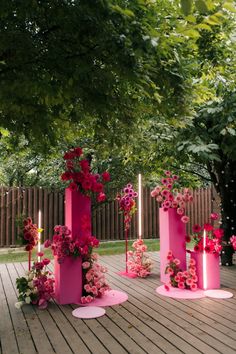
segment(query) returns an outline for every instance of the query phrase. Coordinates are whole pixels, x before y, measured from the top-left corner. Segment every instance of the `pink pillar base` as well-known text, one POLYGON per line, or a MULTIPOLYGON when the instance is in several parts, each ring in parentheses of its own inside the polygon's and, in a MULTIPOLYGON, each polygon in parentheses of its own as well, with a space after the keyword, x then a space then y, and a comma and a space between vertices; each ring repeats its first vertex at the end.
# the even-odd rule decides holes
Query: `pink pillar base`
POLYGON ((59 264, 57 261, 57 257, 54 257, 54 265, 55 287, 55 299, 58 303, 62 305, 67 304, 76 304, 80 303, 80 301, 82 294, 82 263, 81 258, 77 258, 67 257, 65 258, 63 263, 59 264))
POLYGON ((219 289, 220 287, 220 273, 219 258, 219 254, 215 253, 213 254, 207 253, 205 254, 206 258, 206 270, 204 275, 203 263, 203 254, 204 253, 191 251, 191 258, 195 259, 196 265, 196 273, 198 277, 198 288, 206 290, 211 289, 219 289), (205 287, 204 284, 204 277, 205 275, 205 287))
POLYGON ((160 278, 161 282, 165 283, 169 281, 169 275, 165 274, 165 270, 167 263, 167 255, 169 251, 173 251, 174 257, 180 260, 180 267, 183 271, 186 270, 186 258, 185 225, 181 220, 181 216, 177 214, 176 209, 171 208, 167 211, 163 211, 163 209, 159 207, 159 214, 160 236, 160 278))

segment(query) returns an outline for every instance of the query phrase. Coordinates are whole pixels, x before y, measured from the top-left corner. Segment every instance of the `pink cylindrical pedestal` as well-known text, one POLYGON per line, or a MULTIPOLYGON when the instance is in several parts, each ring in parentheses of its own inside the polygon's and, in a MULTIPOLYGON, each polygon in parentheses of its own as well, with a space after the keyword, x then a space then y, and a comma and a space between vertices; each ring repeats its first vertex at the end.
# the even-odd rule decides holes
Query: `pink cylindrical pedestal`
POLYGON ((73 191, 68 188, 65 191, 65 225, 71 230, 73 238, 76 239, 82 237, 91 235, 91 201, 89 196, 86 196, 79 191, 73 191))
POLYGON ((82 263, 81 258, 74 258, 69 256, 64 259, 63 263, 59 264, 57 261, 57 257, 55 255, 54 260, 54 265, 55 287, 55 298, 58 303, 62 305, 75 303, 76 304, 80 303, 80 301, 82 294, 82 263))
POLYGON ((206 253, 204 254, 200 252, 197 252, 191 251, 191 258, 195 259, 196 265, 196 273, 198 277, 198 288, 206 290, 211 289, 216 289, 220 288, 220 273, 219 258, 219 254, 217 253, 206 253), (204 262, 204 258, 205 256, 205 260, 204 262))
POLYGON ((180 260, 180 267, 183 271, 186 270, 186 259, 185 224, 181 220, 181 216, 177 214, 177 209, 171 208, 167 211, 163 211, 163 209, 159 207, 159 218, 160 240, 160 277, 161 281, 165 283, 169 281, 169 275, 165 273, 167 262, 167 255, 169 251, 173 252, 174 257, 180 260))

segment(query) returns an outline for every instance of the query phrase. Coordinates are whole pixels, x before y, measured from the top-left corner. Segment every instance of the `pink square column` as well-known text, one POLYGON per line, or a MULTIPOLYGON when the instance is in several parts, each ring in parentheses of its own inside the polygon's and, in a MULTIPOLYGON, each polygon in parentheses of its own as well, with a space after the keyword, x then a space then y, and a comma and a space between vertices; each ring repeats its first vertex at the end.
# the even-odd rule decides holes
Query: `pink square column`
POLYGON ((171 208, 167 211, 163 211, 163 208, 159 208, 159 218, 160 240, 160 278, 163 283, 169 282, 169 275, 165 273, 167 262, 167 255, 169 251, 173 252, 174 257, 180 260, 180 267, 183 271, 186 270, 186 259, 185 224, 181 220, 181 216, 177 214, 177 209, 171 208))
POLYGON ((78 191, 71 191, 68 187, 65 191, 65 225, 71 230, 73 238, 76 239, 82 237, 91 235, 91 202, 90 197, 86 196, 78 191))
POLYGON ((203 253, 201 252, 197 252, 191 251, 191 258, 195 259, 196 265, 196 274, 198 277, 198 283, 197 281, 198 288, 206 290, 211 289, 216 289, 220 288, 220 273, 219 258, 219 254, 217 253, 212 254, 210 253, 206 253, 205 255, 206 263, 205 272, 204 270, 203 257, 203 253), (204 283, 204 275, 205 277, 205 284, 204 283))
POLYGON ((55 255, 54 260, 55 284, 55 298, 58 303, 62 305, 75 303, 76 304, 80 303, 80 301, 82 294, 82 271, 81 258, 65 257, 64 262, 60 264, 57 262, 57 258, 55 255))

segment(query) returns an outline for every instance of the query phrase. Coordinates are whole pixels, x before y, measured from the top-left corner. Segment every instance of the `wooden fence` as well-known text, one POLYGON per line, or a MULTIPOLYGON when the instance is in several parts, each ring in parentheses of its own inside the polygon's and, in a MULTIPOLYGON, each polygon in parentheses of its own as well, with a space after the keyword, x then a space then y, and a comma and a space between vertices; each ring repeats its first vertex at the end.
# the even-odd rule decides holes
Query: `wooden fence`
MULTIPOLYGON (((32 217, 34 222, 38 224, 38 213, 40 209, 42 213, 42 227, 44 230, 43 235, 43 239, 52 238, 54 225, 64 224, 64 197, 63 193, 56 191, 51 191, 37 187, 31 188, 10 188, 0 187, 0 247, 13 246, 17 244, 17 237, 19 230, 16 224, 16 219, 23 215, 32 217)), ((119 213, 117 201, 113 200, 94 209, 92 213, 92 221, 93 235, 96 235, 99 240, 121 240, 124 238, 123 215, 119 213)), ((202 224, 213 210, 218 212, 216 196, 212 188, 206 189, 198 189, 193 191, 194 202, 188 206, 187 213, 190 217, 190 222, 187 226, 187 232, 189 232, 193 224, 197 223, 202 224)), ((159 238, 159 233, 158 206, 154 198, 150 198, 150 188, 143 188, 143 238, 159 238)), ((133 216, 129 238, 133 239, 137 238, 137 213, 133 216)))

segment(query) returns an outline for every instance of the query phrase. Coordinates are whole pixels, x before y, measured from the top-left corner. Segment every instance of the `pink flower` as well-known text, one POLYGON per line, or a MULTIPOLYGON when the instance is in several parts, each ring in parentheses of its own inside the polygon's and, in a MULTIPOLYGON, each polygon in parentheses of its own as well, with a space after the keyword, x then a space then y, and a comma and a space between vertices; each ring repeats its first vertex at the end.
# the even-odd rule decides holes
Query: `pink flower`
POLYGON ((192 291, 196 291, 197 289, 197 285, 194 283, 192 283, 190 287, 190 288, 192 291))
POLYGON ((181 221, 184 223, 188 223, 189 221, 189 217, 185 215, 183 217, 182 215, 181 221))
POLYGON ((217 213, 211 213, 211 216, 210 216, 212 220, 217 220, 219 218, 219 214, 217 213))
POLYGON ((177 214, 182 215, 184 214, 184 209, 182 208, 177 208, 177 214))
POLYGON ((172 261, 177 265, 180 265, 180 260, 176 258, 172 261))
POLYGON ((218 237, 216 238, 221 238, 224 234, 224 230, 220 228, 216 229, 213 231, 214 236, 218 237))
POLYGON ((184 282, 179 282, 178 284, 178 288, 183 289, 185 289, 185 286, 184 282))
POLYGON ((106 200, 106 195, 102 192, 101 191, 97 197, 97 201, 99 202, 102 202, 106 200))
POLYGON ((171 172, 168 170, 166 171, 165 172, 166 177, 167 176, 171 176, 171 172))
POLYGON ((192 258, 190 258, 189 263, 189 265, 194 266, 196 263, 196 261, 192 258))
POLYGON ((151 191, 151 197, 156 197, 158 193, 157 192, 155 189, 151 191))
POLYGON ((82 263, 82 268, 84 269, 88 269, 90 266, 91 265, 90 262, 87 261, 82 263))

